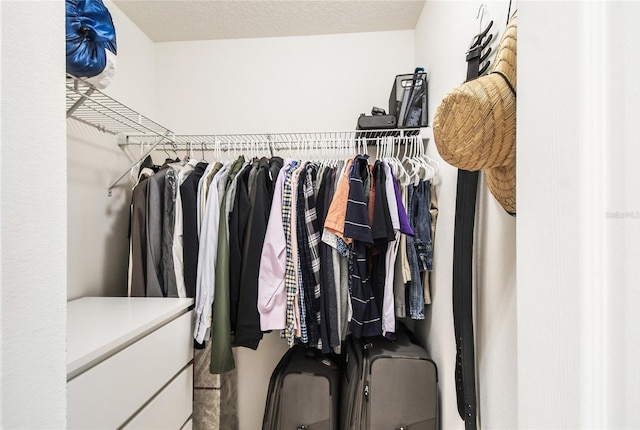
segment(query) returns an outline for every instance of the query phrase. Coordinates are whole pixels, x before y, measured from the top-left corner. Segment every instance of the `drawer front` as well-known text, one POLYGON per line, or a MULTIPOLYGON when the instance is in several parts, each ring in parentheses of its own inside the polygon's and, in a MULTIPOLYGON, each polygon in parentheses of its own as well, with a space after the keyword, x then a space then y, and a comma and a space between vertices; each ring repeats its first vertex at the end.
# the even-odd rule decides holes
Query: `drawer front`
POLYGON ((67 387, 68 410, 67 423, 69 429, 115 429, 122 425, 192 360, 193 353, 192 344, 192 312, 188 312, 172 321, 73 379, 68 382, 67 387))
POLYGON ((179 430, 192 415, 193 405, 193 367, 191 364, 185 369, 131 420, 122 429, 144 429, 155 430, 166 429, 179 430))

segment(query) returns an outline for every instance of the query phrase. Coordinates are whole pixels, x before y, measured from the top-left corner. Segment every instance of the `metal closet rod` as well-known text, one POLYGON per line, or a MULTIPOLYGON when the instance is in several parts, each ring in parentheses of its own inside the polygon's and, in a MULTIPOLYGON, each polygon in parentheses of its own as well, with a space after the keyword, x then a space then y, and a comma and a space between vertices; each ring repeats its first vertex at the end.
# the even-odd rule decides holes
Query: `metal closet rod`
POLYGON ((196 145, 211 145, 211 147, 204 147, 206 151, 244 150, 249 146, 253 149, 269 149, 271 153, 275 150, 303 150, 307 148, 298 145, 313 143, 308 149, 320 148, 314 145, 326 143, 330 146, 340 140, 352 140, 360 144, 373 143, 376 139, 389 137, 402 138, 420 135, 421 128, 404 128, 402 129, 356 130, 305 132, 260 133, 200 135, 182 135, 166 134, 160 137, 147 135, 127 135, 124 145, 151 145, 142 155, 108 187, 109 196, 117 184, 143 160, 161 145, 170 144, 175 150, 179 147, 188 147, 196 145))
MULTIPOLYGON (((177 135, 169 134, 162 137, 162 142, 171 144, 174 146, 202 145, 219 145, 223 151, 229 146, 238 145, 246 146, 256 144, 263 144, 282 145, 275 149, 287 149, 292 145, 297 145, 311 142, 316 143, 325 143, 330 144, 337 140, 354 139, 360 140, 387 137, 394 137, 399 138, 420 135, 421 128, 404 128, 402 129, 357 130, 301 132, 257 133, 231 134, 193 135, 177 135)), ((136 145, 147 144, 154 145, 158 142, 156 136, 144 135, 128 135, 125 145, 136 145)))

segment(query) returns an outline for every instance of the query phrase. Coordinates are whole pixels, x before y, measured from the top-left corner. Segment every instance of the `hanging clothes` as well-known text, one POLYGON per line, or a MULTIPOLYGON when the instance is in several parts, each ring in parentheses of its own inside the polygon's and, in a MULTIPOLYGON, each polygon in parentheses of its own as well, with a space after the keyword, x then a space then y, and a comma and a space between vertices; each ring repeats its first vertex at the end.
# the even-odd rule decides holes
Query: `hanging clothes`
POLYGON ((162 268, 162 239, 164 208, 164 200, 163 196, 165 185, 165 179, 168 168, 166 164, 162 169, 157 172, 149 179, 147 187, 147 198, 146 221, 147 229, 146 282, 146 297, 161 297, 165 296, 165 285, 163 277, 164 272, 162 268))
POLYGON ((236 191, 231 204, 232 207, 229 216, 229 284, 230 306, 230 316, 231 332, 235 334, 238 315, 238 308, 242 262, 242 248, 249 219, 251 201, 250 203, 248 187, 249 175, 253 166, 247 163, 238 175, 236 181, 236 191))
POLYGON ((175 212, 173 228, 173 238, 172 247, 173 265, 176 283, 177 296, 182 298, 189 297, 193 297, 193 291, 190 296, 187 292, 184 274, 184 214, 182 200, 182 192, 181 187, 184 182, 191 174, 194 170, 197 163, 195 160, 191 160, 179 170, 176 183, 175 198, 174 204, 175 206, 175 212))
MULTIPOLYGON (((372 233, 374 244, 370 251, 371 283, 373 292, 378 308, 378 312, 382 319, 383 329, 383 334, 388 334, 389 338, 395 331, 395 316, 393 312, 393 297, 384 299, 388 293, 386 288, 387 282, 387 273, 390 269, 387 264, 387 252, 390 245, 395 239, 395 234, 387 194, 387 182, 384 162, 376 161, 373 170, 375 185, 374 215, 372 225, 372 233), (389 321, 390 315, 392 315, 393 322, 389 321)), ((394 195, 390 196, 395 199, 394 195)))
POLYGON ((269 160, 263 159, 258 163, 255 175, 255 182, 251 181, 251 173, 249 183, 250 208, 247 231, 243 246, 240 286, 234 344, 238 346, 244 346, 256 350, 259 342, 262 338, 262 331, 260 327, 260 314, 258 310, 258 281, 261 264, 261 256, 267 230, 267 226, 276 187, 276 181, 283 166, 283 159, 279 157, 274 157, 269 160))
POLYGON ((165 187, 163 195, 164 200, 162 205, 164 212, 162 219, 161 252, 161 260, 163 287, 163 296, 168 297, 178 297, 178 292, 173 255, 173 250, 175 219, 175 206, 177 190, 177 168, 172 165, 168 165, 166 171, 164 183, 165 187))
POLYGON ((183 268, 186 297, 195 297, 196 289, 196 280, 199 244, 198 235, 197 212, 198 184, 208 164, 204 162, 200 162, 195 167, 191 174, 185 178, 180 188, 182 201, 183 221, 183 268))
POLYGON ((368 204, 366 193, 365 181, 369 176, 367 156, 360 155, 355 158, 349 174, 349 190, 345 215, 344 236, 353 240, 352 246, 349 253, 349 265, 351 301, 353 310, 350 328, 355 337, 372 337, 382 334, 381 317, 377 303, 370 284, 367 255, 368 247, 373 246, 373 237, 369 223, 368 204))
POLYGON ((293 176, 299 163, 296 160, 292 161, 284 180, 282 203, 281 209, 282 213, 282 223, 284 230, 286 256, 285 265, 285 273, 284 278, 285 282, 286 302, 286 314, 284 336, 289 347, 293 346, 295 339, 295 335, 301 336, 301 331, 297 322, 300 317, 296 318, 296 314, 298 313, 296 299, 297 288, 296 275, 297 270, 294 253, 296 250, 292 235, 292 223, 296 221, 292 216, 292 202, 293 198, 292 183, 293 176))
POLYGON ((228 238, 229 230, 227 201, 233 199, 234 195, 236 176, 244 166, 244 157, 240 156, 230 165, 226 183, 223 187, 223 195, 220 205, 220 212, 218 229, 217 252, 217 259, 215 265, 215 286, 212 316, 211 351, 210 372, 214 374, 221 373, 231 370, 236 366, 231 349, 230 308, 229 283, 229 245, 228 238))
POLYGON ((204 209, 204 213, 202 217, 199 244, 199 253, 196 280, 195 327, 194 338, 197 343, 202 344, 208 336, 208 331, 211 326, 211 317, 216 283, 215 270, 217 261, 220 207, 220 183, 225 184, 229 172, 230 162, 219 167, 215 174, 211 174, 218 166, 211 166, 208 176, 206 171, 201 181, 200 191, 208 194, 206 200, 200 195, 200 201, 204 209), (204 186, 208 181, 211 186, 204 186))
MULTIPOLYGON (((318 246, 320 262, 321 318, 320 326, 322 343, 321 348, 323 353, 329 353, 340 347, 341 337, 339 320, 340 304, 340 298, 338 292, 340 287, 337 283, 333 272, 340 269, 334 266, 332 255, 331 247, 322 241, 319 241, 318 246)), ((331 168, 325 168, 321 173, 320 183, 317 194, 316 207, 318 226, 323 226, 328 212, 328 203, 332 200, 334 188, 335 176, 335 169, 331 168)), ((320 237, 320 231, 317 236, 320 237)))
POLYGON ((309 163, 300 173, 297 191, 297 238, 300 270, 301 274, 300 283, 304 298, 303 307, 305 318, 309 346, 317 346, 319 341, 322 346, 320 333, 321 317, 320 261, 319 249, 320 235, 316 209, 316 202, 314 190, 316 180, 317 168, 315 164, 309 163))
POLYGON ((406 187, 400 188, 398 181, 394 179, 394 188, 398 210, 400 229, 403 234, 400 239, 398 252, 399 256, 396 259, 394 282, 394 298, 397 318, 405 318, 407 315, 407 292, 406 285, 411 279, 411 274, 408 255, 408 239, 415 234, 409 222, 406 209, 406 201, 407 191, 406 187))
POLYGON ((429 274, 433 269, 433 243, 437 205, 433 184, 411 172, 413 183, 404 186, 395 178, 393 165, 383 159, 370 163, 367 155, 358 155, 351 159, 329 163, 271 157, 247 161, 241 156, 233 161, 208 163, 193 160, 186 164, 168 162, 155 173, 142 176, 132 195, 131 244, 131 295, 195 298, 194 340, 197 346, 211 340, 210 373, 222 373, 235 368, 231 347, 238 345, 256 350, 265 331, 278 330, 289 346, 300 343, 327 353, 338 352, 346 335, 394 338, 396 318, 424 318, 425 304, 430 303, 429 274))
POLYGON ((146 229, 147 194, 149 178, 153 172, 149 172, 143 173, 141 169, 139 180, 132 193, 131 204, 130 238, 129 281, 129 297, 146 297, 146 287, 147 281, 146 271, 147 265, 146 261, 147 257, 147 227, 146 229))
POLYGON ((284 329, 286 324, 287 294, 285 284, 286 262, 286 240, 282 210, 284 197, 284 183, 292 168, 293 160, 287 159, 279 173, 274 190, 274 196, 271 208, 263 247, 261 252, 259 282, 258 308, 260 315, 261 331, 279 330, 284 329))

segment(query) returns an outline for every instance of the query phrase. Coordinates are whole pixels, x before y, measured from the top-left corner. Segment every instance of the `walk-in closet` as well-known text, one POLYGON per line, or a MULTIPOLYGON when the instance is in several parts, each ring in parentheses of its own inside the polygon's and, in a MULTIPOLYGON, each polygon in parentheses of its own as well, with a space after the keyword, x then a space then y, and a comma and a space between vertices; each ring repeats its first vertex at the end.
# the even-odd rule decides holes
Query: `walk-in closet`
MULTIPOLYGON (((344 131, 355 130, 359 114, 369 114, 373 105, 386 108, 396 75, 414 72, 414 67, 424 67, 428 75, 428 124, 418 132, 425 153, 442 166, 433 180, 441 212, 455 212, 455 176, 439 158, 430 126, 440 97, 465 77, 465 52, 472 37, 491 20, 495 20, 494 51, 505 24, 510 2, 504 1, 482 7, 482 17, 477 17, 480 4, 424 5, 419 2, 387 3, 391 15, 398 8, 410 17, 403 29, 374 28, 369 31, 345 30, 338 33, 289 35, 295 26, 282 27, 282 36, 260 37, 237 36, 213 40, 171 40, 169 27, 163 31, 147 22, 144 33, 126 13, 144 22, 136 2, 115 2, 110 9, 120 34, 117 75, 103 93, 167 129, 151 132, 151 138, 122 140, 69 119, 69 175, 88 180, 69 180, 69 204, 70 228, 69 258, 69 299, 89 295, 126 295, 129 242, 125 234, 129 225, 128 206, 139 165, 151 146, 159 142, 151 153, 154 163, 161 164, 168 158, 202 157, 210 163, 244 153, 248 160, 253 137, 255 150, 264 155, 267 143, 275 156, 312 157, 319 146, 330 150, 331 141, 337 142, 344 131), (435 28, 442 14, 455 12, 468 17, 455 28, 447 29, 446 43, 427 42, 446 28, 435 28), (84 222, 88 205, 95 208, 99 224, 84 222), (97 265, 115 275, 106 277, 89 268, 97 265), (81 237, 95 243, 88 252, 77 239, 81 237), (460 45, 460 55, 449 52, 456 43, 460 45), (95 181, 95 171, 105 176, 102 182, 95 181), (151 31, 159 33, 154 41, 150 40, 151 31)), ((515 410, 515 397, 501 393, 515 392, 516 369, 510 350, 515 343, 515 219, 504 212, 495 201, 484 195, 479 211, 480 223, 486 228, 478 239, 487 265, 498 267, 503 287, 501 294, 483 296, 477 335, 489 352, 479 354, 488 382, 497 378, 506 382, 479 386, 484 399, 502 398, 505 403, 501 408, 515 410), (492 339, 490 325, 494 300, 500 301, 502 335, 499 342, 492 339)), ((217 376, 209 374, 211 350, 194 350, 194 425, 248 429, 261 427, 270 375, 289 345, 277 329, 263 336, 256 350, 245 347, 233 347, 235 369, 217 376)), ((442 426, 448 428, 463 424, 455 409, 455 342, 451 319, 451 238, 454 220, 439 217, 433 259, 443 265, 442 271, 435 264, 431 275, 433 302, 424 308, 424 320, 411 320, 408 305, 406 323, 411 325, 438 365, 442 426)), ((381 141, 369 139, 367 151, 373 162, 381 150, 381 141)), ((495 416, 502 427, 515 426, 515 414, 495 416)), ((410 145, 396 138, 392 151, 410 152, 410 145)), ((485 412, 488 421, 498 403, 490 401, 485 412)), ((333 19, 320 14, 317 19, 333 19)), ((82 116, 81 106, 74 116, 82 116)))
MULTIPOLYGON (((467 77, 467 54, 475 36, 492 21, 491 62, 512 12, 518 13, 517 217, 507 212, 488 188, 484 173, 480 173, 473 240, 473 303, 475 331, 475 389, 478 428, 546 428, 637 427, 640 417, 630 405, 637 403, 640 392, 628 383, 638 356, 637 275, 639 211, 632 189, 638 178, 632 127, 638 84, 631 76, 639 61, 630 41, 638 39, 640 8, 635 3, 488 1, 296 1, 274 2, 105 0, 118 36, 116 75, 105 89, 93 89, 83 81, 65 77, 65 2, 3 0, 0 4, 1 40, 1 144, 2 236, 0 428, 177 428, 254 430, 262 427, 272 372, 293 343, 294 333, 275 329, 230 348, 223 365, 211 367, 211 341, 198 348, 198 309, 197 284, 172 285, 172 294, 158 284, 158 304, 131 303, 136 224, 131 199, 143 169, 175 160, 227 164, 244 157, 234 169, 250 171, 252 160, 303 159, 310 175, 323 177, 355 157, 372 171, 393 172, 392 159, 409 159, 416 172, 404 184, 424 182, 425 200, 437 195, 437 220, 432 231, 432 261, 421 280, 421 307, 393 317, 407 326, 436 366, 439 428, 465 429, 456 394, 456 346, 452 293, 458 169, 442 159, 434 140, 434 115, 444 97, 467 77), (412 74, 418 66, 428 76, 427 121, 420 127, 367 135, 356 129, 359 115, 387 106, 396 75, 412 74), (120 389, 123 379, 136 389, 120 389)), ((316 334, 314 346, 322 350, 331 335, 316 334)), ((337 334, 344 327, 326 325, 337 334)))

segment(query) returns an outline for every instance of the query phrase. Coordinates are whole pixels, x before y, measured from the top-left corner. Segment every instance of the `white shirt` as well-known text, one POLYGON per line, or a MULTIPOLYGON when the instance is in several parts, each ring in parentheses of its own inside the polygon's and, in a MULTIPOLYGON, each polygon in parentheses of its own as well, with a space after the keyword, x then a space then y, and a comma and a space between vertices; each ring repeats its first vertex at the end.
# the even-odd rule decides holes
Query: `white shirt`
POLYGON ((195 326, 194 337, 197 342, 202 343, 211 324, 212 307, 214 299, 215 287, 215 269, 217 258, 218 231, 220 210, 219 191, 219 183, 225 184, 231 163, 226 163, 214 176, 208 190, 199 244, 199 254, 197 270, 196 287, 195 326))
POLYGON ((199 181, 198 185, 197 196, 197 224, 198 238, 200 238, 200 234, 202 227, 202 219, 203 219, 206 206, 206 201, 208 193, 209 184, 211 183, 211 179, 212 171, 214 167, 214 163, 210 163, 206 168, 202 176, 199 181))

